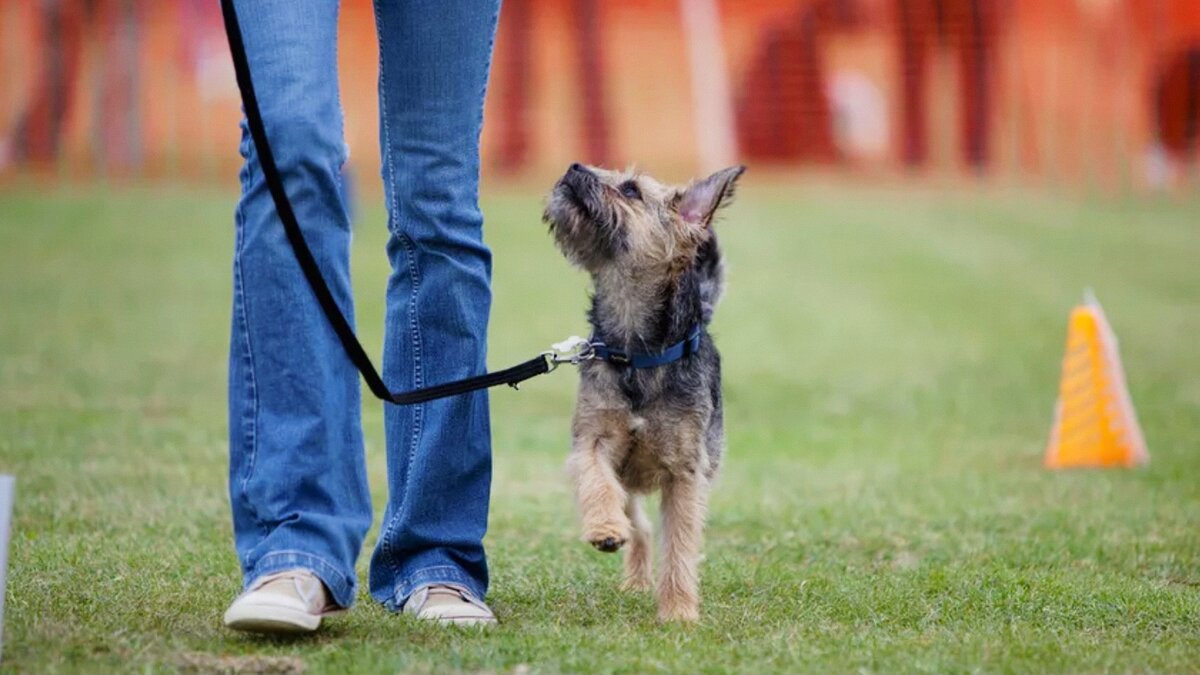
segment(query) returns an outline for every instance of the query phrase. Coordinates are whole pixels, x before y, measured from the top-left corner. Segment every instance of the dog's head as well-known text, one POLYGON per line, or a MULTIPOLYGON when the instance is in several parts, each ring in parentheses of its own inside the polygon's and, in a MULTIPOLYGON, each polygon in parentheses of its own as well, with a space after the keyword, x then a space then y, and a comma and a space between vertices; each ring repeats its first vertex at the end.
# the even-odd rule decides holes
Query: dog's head
POLYGON ((544 216, 559 248, 571 262, 596 276, 608 270, 619 269, 637 276, 660 277, 688 268, 705 242, 712 239, 712 223, 717 211, 730 202, 738 179, 746 168, 742 166, 730 167, 684 186, 666 185, 645 174, 632 171, 617 172, 575 163, 556 184, 548 199, 544 216))

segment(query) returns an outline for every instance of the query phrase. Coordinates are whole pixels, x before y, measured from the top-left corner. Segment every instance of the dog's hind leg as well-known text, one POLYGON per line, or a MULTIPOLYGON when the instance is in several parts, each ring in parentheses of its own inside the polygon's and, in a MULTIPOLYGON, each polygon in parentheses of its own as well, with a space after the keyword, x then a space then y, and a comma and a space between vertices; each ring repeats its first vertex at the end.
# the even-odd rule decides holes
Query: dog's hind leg
POLYGON ((629 494, 624 511, 632 523, 632 535, 625 555, 624 566, 624 576, 621 586, 621 590, 632 590, 641 591, 648 590, 653 586, 652 572, 651 525, 644 511, 643 495, 629 494))
POLYGON ((592 418, 577 419, 573 450, 568 460, 568 470, 574 480, 576 497, 584 532, 583 538, 600 551, 615 552, 627 542, 631 535, 631 524, 624 507, 628 496, 616 473, 615 466, 618 456, 626 451, 625 438, 613 432, 611 426, 603 424, 604 420, 592 418))
POLYGON ((699 566, 707 501, 708 483, 699 471, 688 474, 670 477, 664 484, 662 497, 663 545, 663 562, 659 572, 657 593, 659 621, 693 621, 699 619, 699 566))

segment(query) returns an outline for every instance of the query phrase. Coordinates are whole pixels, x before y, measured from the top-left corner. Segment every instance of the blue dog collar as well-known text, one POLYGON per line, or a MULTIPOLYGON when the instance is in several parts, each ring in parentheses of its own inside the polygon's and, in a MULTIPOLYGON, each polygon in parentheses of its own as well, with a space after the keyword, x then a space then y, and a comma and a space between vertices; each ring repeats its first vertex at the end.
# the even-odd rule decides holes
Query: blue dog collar
POLYGON ((617 366, 639 369, 650 368, 666 365, 680 360, 695 353, 699 350, 701 338, 701 325, 696 325, 685 339, 672 345, 661 352, 653 353, 629 353, 610 348, 603 342, 592 339, 591 344, 595 358, 600 359, 617 366))

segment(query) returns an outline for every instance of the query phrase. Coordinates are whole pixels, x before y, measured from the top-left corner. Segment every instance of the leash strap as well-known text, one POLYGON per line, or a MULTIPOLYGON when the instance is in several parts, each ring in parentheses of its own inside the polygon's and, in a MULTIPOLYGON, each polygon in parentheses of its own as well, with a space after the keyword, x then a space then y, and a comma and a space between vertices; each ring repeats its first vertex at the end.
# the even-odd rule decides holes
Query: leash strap
POLYGON ((505 370, 405 392, 391 392, 383 381, 336 302, 305 240, 287 195, 268 140, 250 72, 247 56, 233 0, 221 0, 224 22, 248 125, 266 182, 291 247, 308 283, 349 358, 361 374, 373 394, 381 400, 399 405, 410 405, 462 394, 503 384, 512 386, 553 369, 555 364, 547 353, 505 370))

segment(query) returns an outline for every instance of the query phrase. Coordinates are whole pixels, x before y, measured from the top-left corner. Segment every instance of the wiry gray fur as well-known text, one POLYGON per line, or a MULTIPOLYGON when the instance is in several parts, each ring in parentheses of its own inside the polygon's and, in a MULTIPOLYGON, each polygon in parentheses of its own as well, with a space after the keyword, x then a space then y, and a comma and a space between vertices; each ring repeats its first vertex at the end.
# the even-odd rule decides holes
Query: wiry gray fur
POLYGON ((631 539, 625 584, 640 588, 649 570, 644 531, 639 528, 640 495, 656 489, 663 489, 665 568, 658 581, 661 619, 694 619, 698 599, 695 576, 707 488, 719 465, 724 446, 719 354, 707 329, 724 285, 722 254, 712 227, 715 212, 729 202, 743 167, 733 167, 683 187, 666 186, 643 174, 610 171, 574 164, 550 195, 544 217, 563 255, 592 275, 593 295, 588 317, 595 338, 622 352, 656 353, 686 339, 697 324, 702 328, 698 352, 670 364, 642 370, 597 360, 583 363, 573 434, 572 470, 587 540, 602 551, 616 550, 631 539))

